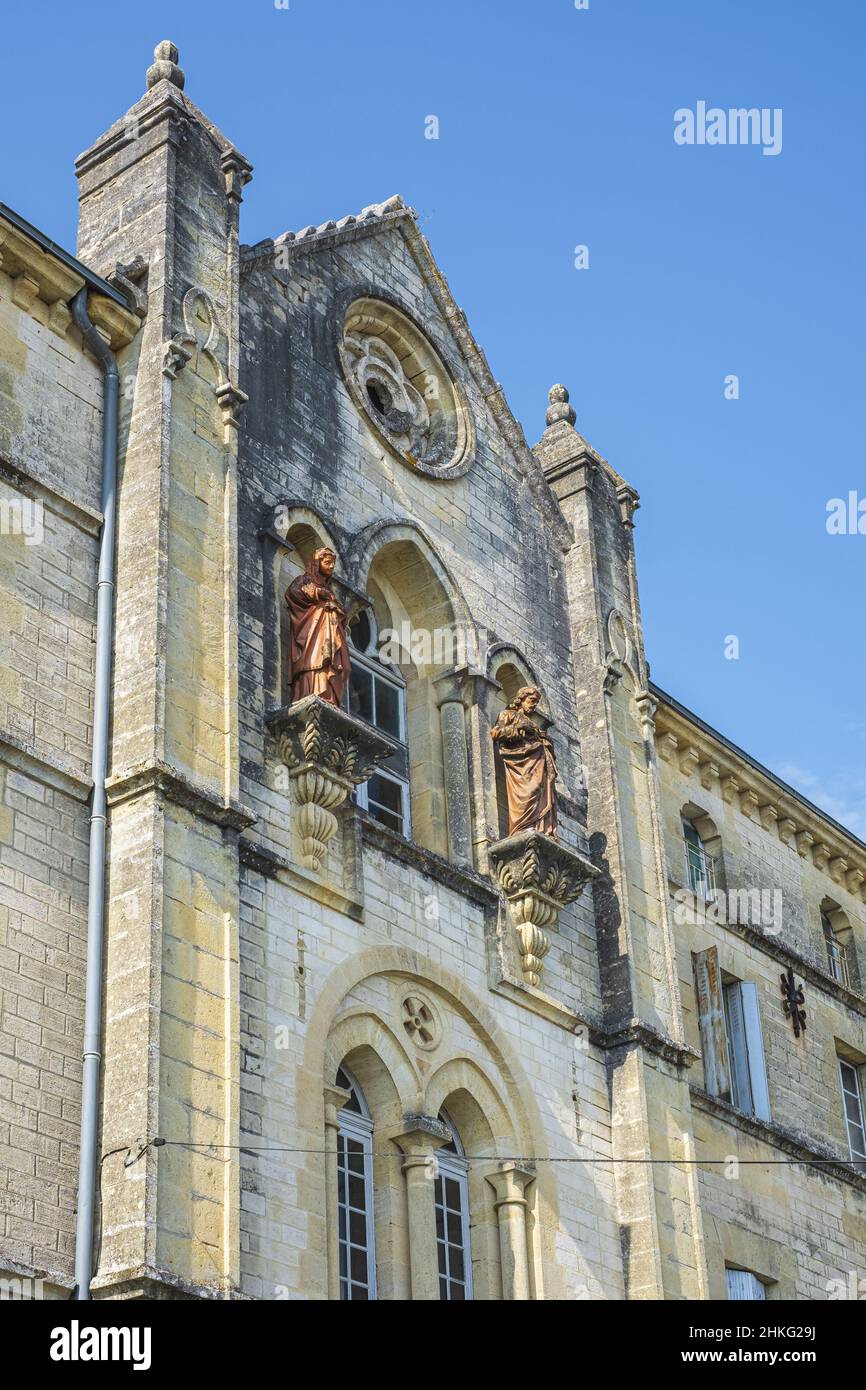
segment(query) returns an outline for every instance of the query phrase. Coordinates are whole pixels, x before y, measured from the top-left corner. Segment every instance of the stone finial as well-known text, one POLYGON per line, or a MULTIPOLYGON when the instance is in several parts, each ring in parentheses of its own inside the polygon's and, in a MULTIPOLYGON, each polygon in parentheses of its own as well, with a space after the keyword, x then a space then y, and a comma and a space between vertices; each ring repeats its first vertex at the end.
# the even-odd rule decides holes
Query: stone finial
POLYGON ((154 64, 148 69, 146 77, 148 90, 162 80, 167 80, 182 90, 185 83, 185 75, 183 71, 178 65, 179 54, 176 45, 170 41, 165 40, 158 43, 154 51, 154 64))
POLYGON ((569 403, 569 392, 563 384, 555 384, 550 389, 548 396, 549 404, 546 414, 546 423, 548 427, 552 426, 562 421, 574 426, 576 421, 576 413, 574 409, 569 403))

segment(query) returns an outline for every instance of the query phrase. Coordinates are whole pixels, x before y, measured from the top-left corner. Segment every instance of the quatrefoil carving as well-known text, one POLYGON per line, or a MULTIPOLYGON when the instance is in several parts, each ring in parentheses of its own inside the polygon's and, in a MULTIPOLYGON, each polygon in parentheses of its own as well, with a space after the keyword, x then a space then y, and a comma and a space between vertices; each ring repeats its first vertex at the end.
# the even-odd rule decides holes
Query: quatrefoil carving
POLYGON ((416 1047, 428 1050, 437 1046, 441 1033, 438 1020, 432 1006, 422 996, 412 994, 404 997, 401 1007, 401 1016, 404 1029, 408 1037, 416 1047))

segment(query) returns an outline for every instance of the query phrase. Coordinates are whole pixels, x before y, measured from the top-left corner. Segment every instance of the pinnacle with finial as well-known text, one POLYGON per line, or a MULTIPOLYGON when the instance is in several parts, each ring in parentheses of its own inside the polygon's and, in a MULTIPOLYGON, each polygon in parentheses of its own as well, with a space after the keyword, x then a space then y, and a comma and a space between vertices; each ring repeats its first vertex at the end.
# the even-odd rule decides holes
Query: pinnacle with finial
POLYGON ((569 392, 563 384, 556 384, 550 388, 548 395, 549 404, 546 414, 546 423, 548 427, 564 421, 574 427, 576 420, 576 412, 569 402, 569 392))
POLYGON ((146 80, 148 90, 165 79, 182 90, 185 83, 185 74, 178 64, 179 55, 177 46, 170 41, 166 40, 159 42, 154 51, 154 62, 147 72, 146 80))

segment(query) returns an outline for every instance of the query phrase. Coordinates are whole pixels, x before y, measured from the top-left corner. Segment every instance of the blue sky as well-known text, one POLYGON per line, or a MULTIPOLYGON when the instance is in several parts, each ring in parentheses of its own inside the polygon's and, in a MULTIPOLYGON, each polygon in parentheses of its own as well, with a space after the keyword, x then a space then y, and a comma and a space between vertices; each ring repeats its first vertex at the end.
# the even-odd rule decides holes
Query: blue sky
POLYGON ((53 1, 7 13, 0 113, 7 136, 0 198, 74 250, 76 217, 73 157, 139 98, 155 41, 177 42, 189 94, 257 167, 242 209, 245 242, 349 213, 398 191, 419 210, 430 243, 532 444, 540 434, 549 384, 568 384, 581 430, 642 494, 636 536, 647 647, 655 681, 866 838, 866 727, 863 626, 866 535, 827 535, 827 500, 866 492, 861 411, 864 366, 864 109, 862 86, 866 7, 857 0, 728 0, 722 5, 683 0, 590 0, 588 11, 567 0, 364 0, 294 0, 282 11, 270 0, 72 5, 53 1), (673 139, 675 110, 702 102, 714 107, 782 108, 783 142, 775 158, 752 146, 678 146, 673 139), (740 399, 725 400, 724 378, 739 376, 740 399), (574 269, 576 245, 589 247, 589 269, 574 269), (739 660, 723 655, 727 635, 740 638, 739 660), (428 115, 439 118, 439 140, 423 138, 428 115))

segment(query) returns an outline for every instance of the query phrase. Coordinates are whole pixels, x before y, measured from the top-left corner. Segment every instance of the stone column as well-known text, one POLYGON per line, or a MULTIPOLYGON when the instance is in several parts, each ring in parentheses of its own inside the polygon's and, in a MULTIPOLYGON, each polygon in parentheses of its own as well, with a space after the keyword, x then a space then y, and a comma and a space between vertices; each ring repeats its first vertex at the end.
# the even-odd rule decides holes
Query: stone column
POLYGON ((451 1138, 448 1130, 439 1120, 423 1115, 405 1116, 407 1127, 402 1133, 392 1136, 405 1157, 402 1165, 406 1181, 409 1234, 411 1295, 413 1301, 438 1301, 440 1296, 434 1198, 434 1184, 438 1169, 435 1159, 435 1152, 451 1138))
POLYGON ((526 1188, 534 1180, 535 1174, 511 1162, 503 1162, 496 1171, 485 1176, 496 1194, 495 1210, 497 1214, 499 1235, 502 1294, 504 1300, 527 1300, 531 1298, 526 1218, 527 1201, 525 1196, 526 1188))
POLYGON ((465 688, 465 670, 454 670, 435 677, 436 699, 440 714, 443 751, 449 857, 456 863, 472 867, 472 820, 470 803, 468 770, 469 766, 466 729, 465 688))
POLYGON ((502 689, 500 684, 480 670, 468 669, 466 679, 470 777, 470 790, 474 811, 474 861, 479 874, 488 871, 488 846, 500 838, 499 815, 496 788, 496 774, 493 745, 490 735, 492 725, 491 710, 492 697, 502 689))
POLYGON ((336 1085, 326 1085, 324 1095, 325 1125, 325 1211, 327 1239, 327 1278, 328 1300, 340 1301, 339 1269, 339 1237, 337 1171, 337 1140, 339 1124, 339 1111, 352 1095, 349 1091, 336 1085))

